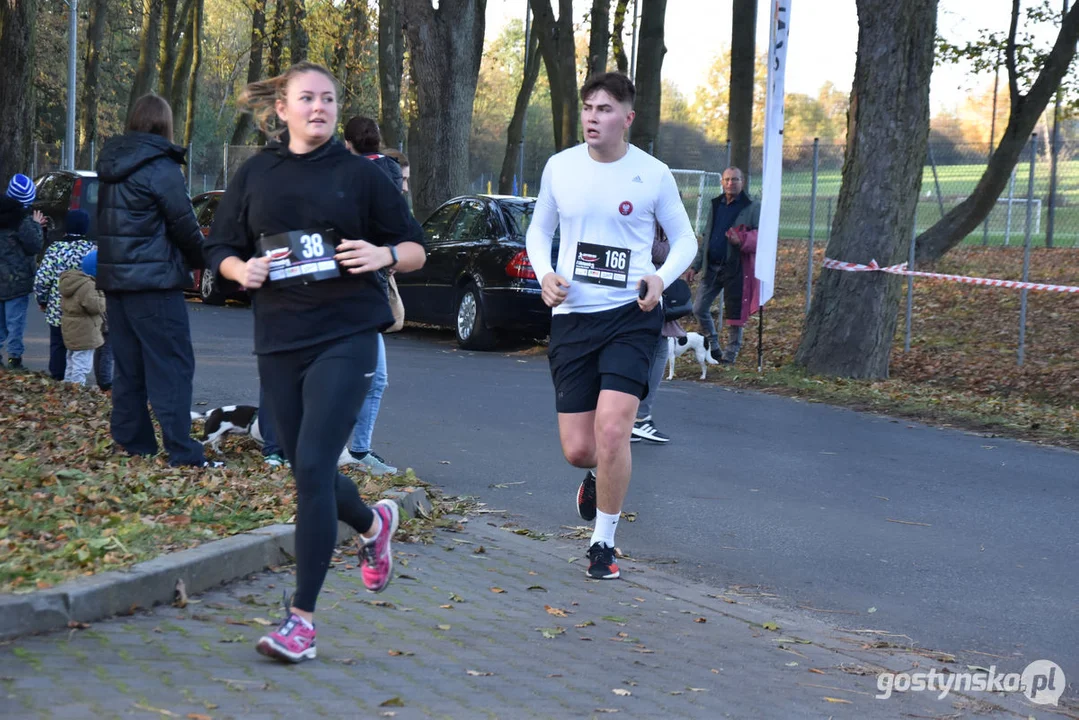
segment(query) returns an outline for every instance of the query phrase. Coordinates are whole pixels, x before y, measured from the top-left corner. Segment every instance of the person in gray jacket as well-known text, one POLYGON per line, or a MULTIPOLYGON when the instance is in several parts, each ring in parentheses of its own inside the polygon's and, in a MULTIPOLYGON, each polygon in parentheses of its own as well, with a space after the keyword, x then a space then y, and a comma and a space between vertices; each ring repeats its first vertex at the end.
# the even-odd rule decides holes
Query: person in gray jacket
MULTIPOLYGON (((722 175, 723 193, 711 200, 711 215, 706 236, 700 246, 696 257, 686 274, 686 279, 691 282, 697 275, 701 275, 694 304, 694 312, 703 333, 709 338, 712 355, 718 361, 723 362, 723 348, 719 342, 716 326, 711 314, 711 306, 722 296, 724 286, 731 277, 740 277, 740 253, 729 251, 728 232, 735 227, 744 226, 748 229, 758 229, 761 203, 751 199, 744 190, 744 176, 741 169, 732 166, 725 169, 722 175)), ((741 330, 739 326, 737 344, 741 345, 741 330)), ((734 333, 736 329, 732 327, 731 341, 734 345, 734 333)))

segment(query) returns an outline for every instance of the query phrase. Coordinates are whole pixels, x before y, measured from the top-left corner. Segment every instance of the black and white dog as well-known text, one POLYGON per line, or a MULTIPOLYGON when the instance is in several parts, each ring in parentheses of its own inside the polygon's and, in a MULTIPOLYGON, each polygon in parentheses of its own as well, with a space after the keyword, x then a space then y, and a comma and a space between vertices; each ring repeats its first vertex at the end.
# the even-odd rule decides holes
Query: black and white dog
POLYGON ((204 414, 194 412, 190 413, 192 420, 204 420, 204 428, 201 441, 203 445, 210 445, 216 451, 220 450, 220 443, 226 434, 248 435, 261 445, 263 441, 259 428, 258 417, 258 407, 242 405, 232 405, 215 408, 204 414))
POLYGON ((689 332, 686 337, 676 338, 668 338, 668 360, 669 364, 668 381, 674 378, 675 359, 691 349, 701 367, 701 380, 706 380, 706 364, 719 364, 713 357, 710 351, 710 342, 707 338, 696 332, 689 332))

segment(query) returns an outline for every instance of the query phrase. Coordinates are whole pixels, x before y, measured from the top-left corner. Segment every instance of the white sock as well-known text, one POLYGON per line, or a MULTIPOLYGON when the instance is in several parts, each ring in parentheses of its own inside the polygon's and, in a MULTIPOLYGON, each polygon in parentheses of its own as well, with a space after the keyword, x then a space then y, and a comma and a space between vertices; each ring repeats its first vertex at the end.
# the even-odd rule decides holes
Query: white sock
POLYGON ((594 544, 599 541, 611 548, 615 547, 614 540, 620 514, 609 514, 597 509, 594 531, 591 539, 590 544, 594 544))
POLYGON ((368 532, 374 531, 370 537, 368 537, 361 535, 365 545, 373 543, 377 538, 382 528, 382 519, 378 512, 373 512, 374 518, 372 525, 368 532))

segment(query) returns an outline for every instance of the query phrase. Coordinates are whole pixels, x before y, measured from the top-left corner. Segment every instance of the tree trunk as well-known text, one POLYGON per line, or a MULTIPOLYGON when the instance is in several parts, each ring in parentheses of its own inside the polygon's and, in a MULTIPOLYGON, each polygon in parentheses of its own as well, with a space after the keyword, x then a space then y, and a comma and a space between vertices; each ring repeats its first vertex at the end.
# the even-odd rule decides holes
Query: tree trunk
POLYGON ((339 111, 344 120, 355 106, 355 96, 350 91, 350 67, 349 60, 355 56, 366 38, 369 30, 367 20, 365 0, 345 0, 344 11, 344 25, 335 45, 334 51, 332 71, 341 83, 343 97, 339 99, 339 111))
POLYGON ((994 207, 998 198, 1008 182, 1013 169, 1025 150, 1038 121, 1066 74, 1076 53, 1076 46, 1079 41, 1079 3, 1075 4, 1065 17, 1049 57, 1029 91, 1024 95, 1018 92, 1015 64, 1015 37, 1019 11, 1019 0, 1013 0, 1011 28, 1007 45, 1007 63, 1011 99, 1008 123, 986 169, 971 195, 918 237, 916 243, 916 262, 920 265, 938 260, 978 227, 994 207))
MULTIPOLYGON (((262 77, 265 36, 266 14, 266 8, 267 0, 255 0, 252 9, 252 27, 250 39, 250 46, 249 62, 247 74, 247 83, 255 82, 262 77)), ((230 145, 242 145, 248 143, 253 126, 250 113, 238 113, 236 124, 230 140, 230 145)))
POLYGON ((652 155, 657 132, 659 128, 661 107, 661 69, 666 49, 664 43, 664 25, 667 0, 643 0, 640 30, 640 40, 636 73, 636 117, 630 129, 630 141, 652 155))
POLYGON ((93 0, 90 6, 84 62, 83 84, 78 111, 78 126, 77 130, 79 141, 78 167, 91 168, 92 160, 91 154, 92 146, 97 140, 97 122, 100 78, 99 73, 101 63, 100 59, 108 9, 108 0, 93 0))
MULTIPOLYGON (((538 34, 533 30, 526 40, 527 57, 522 84, 517 95, 514 112, 507 130, 507 145, 499 180, 499 194, 513 194, 513 179, 516 174, 519 155, 524 139, 524 123, 529 103, 538 75, 541 63, 541 59, 538 49, 538 34)), ((518 178, 518 182, 523 186, 524 178, 518 178)), ((521 186, 516 191, 521 193, 521 186)))
POLYGON ((615 58, 617 71, 623 74, 629 75, 629 65, 624 43, 625 16, 627 12, 629 0, 616 0, 611 39, 612 51, 615 58))
POLYGON ((0 65, 3 69, 4 78, 0 85, 0 137, 0 165, 5 179, 18 171, 28 175, 32 172, 32 140, 35 111, 32 91, 35 59, 35 24, 38 8, 37 0, 21 0, 14 3, 0 1, 0 65))
MULTIPOLYGON (((194 0, 194 5, 192 13, 191 32, 193 40, 192 60, 190 64, 190 71, 187 81, 187 90, 186 115, 184 124, 183 143, 184 147, 190 147, 192 141, 196 109, 196 103, 198 84, 198 74, 201 68, 202 52, 202 36, 205 12, 205 0, 194 0)), ((190 163, 187 172, 191 172, 190 163)), ((191 162, 190 156, 187 163, 191 162)))
POLYGON ((591 25, 586 77, 606 71, 610 38, 609 26, 610 22, 610 0, 593 0, 590 16, 591 25))
POLYGON ((404 140, 404 129, 401 111, 401 86, 403 74, 403 15, 398 0, 382 0, 379 4, 379 31, 378 52, 380 95, 381 104, 380 113, 380 125, 384 146, 398 148, 404 140))
POLYGON ((756 16, 757 12, 757 0, 733 0, 732 33, 731 49, 728 134, 731 144, 731 163, 741 169, 748 189, 752 142, 752 124, 754 93, 756 16))
POLYGON ((290 43, 290 52, 291 62, 295 64, 308 58, 309 39, 305 24, 306 20, 306 11, 305 0, 287 0, 290 4, 290 28, 291 32, 290 43))
POLYGON ((190 0, 184 0, 183 9, 178 12, 178 0, 162 0, 162 17, 161 48, 159 52, 160 64, 158 75, 159 79, 157 93, 163 98, 171 100, 173 96, 173 85, 176 66, 180 53, 180 36, 184 31, 187 20, 186 15, 190 10, 190 0))
MULTIPOLYGON (((184 121, 186 117, 187 81, 192 69, 196 37, 192 27, 195 14, 195 0, 185 0, 176 30, 176 39, 179 45, 168 52, 172 57, 171 79, 167 84, 169 94, 164 96, 171 105, 173 116, 174 140, 179 143, 184 134, 184 121)), ((162 85, 166 86, 163 78, 162 85)))
POLYGON ((575 43, 573 33, 573 15, 572 0, 559 0, 559 18, 556 20, 549 0, 530 0, 540 50, 547 72, 551 96, 554 137, 556 152, 577 144, 578 116, 578 92, 576 72, 575 43))
POLYGON ((285 44, 285 32, 287 23, 286 6, 290 0, 276 0, 273 23, 270 40, 269 70, 268 74, 272 77, 276 77, 282 72, 283 52, 285 44))
POLYGON ((405 19, 411 52, 412 72, 417 92, 416 130, 420 143, 409 147, 412 172, 411 185, 416 216, 423 219, 443 201, 467 190, 469 178, 469 143, 473 107, 483 47, 486 0, 441 0, 436 10, 428 0, 404 0, 405 19))
MULTIPOLYGON (((850 131, 835 219, 827 250, 828 257, 847 262, 891 264, 901 260, 908 251, 922 176, 929 126, 929 82, 933 64, 937 0, 856 0, 859 23, 858 48, 850 112, 850 131)), ((886 378, 896 325, 901 284, 898 277, 882 273, 823 270, 819 281, 795 361, 812 373, 857 378, 886 378)))
POLYGON ((137 68, 132 86, 128 107, 129 114, 137 99, 152 91, 156 84, 157 73, 160 50, 160 39, 162 4, 161 0, 143 0, 143 19, 140 37, 140 45, 137 68))

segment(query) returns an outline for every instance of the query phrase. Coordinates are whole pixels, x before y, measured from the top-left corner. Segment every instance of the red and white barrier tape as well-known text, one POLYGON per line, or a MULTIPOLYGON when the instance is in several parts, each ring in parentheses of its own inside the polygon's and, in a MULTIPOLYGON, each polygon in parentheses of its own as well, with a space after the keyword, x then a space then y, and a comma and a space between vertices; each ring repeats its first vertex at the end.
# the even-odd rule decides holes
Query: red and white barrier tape
POLYGON ((825 268, 853 272, 883 272, 893 274, 945 280, 981 286, 1068 293, 1079 293, 1079 286, 1069 286, 1026 282, 935 273, 907 270, 907 263, 884 267, 879 266, 874 259, 868 265, 855 263, 848 263, 826 258, 821 265, 825 268))

